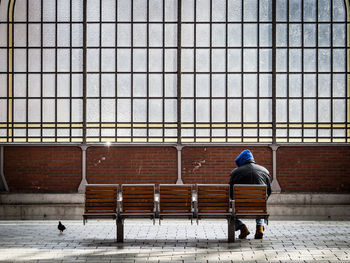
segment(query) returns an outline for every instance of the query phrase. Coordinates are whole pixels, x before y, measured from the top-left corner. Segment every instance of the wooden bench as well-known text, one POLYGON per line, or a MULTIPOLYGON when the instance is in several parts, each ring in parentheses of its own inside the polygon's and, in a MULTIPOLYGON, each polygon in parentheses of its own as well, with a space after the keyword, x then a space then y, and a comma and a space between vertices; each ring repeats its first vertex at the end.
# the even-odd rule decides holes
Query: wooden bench
POLYGON ((86 186, 85 199, 85 210, 83 216, 83 223, 87 222, 88 219, 107 219, 105 218, 113 219, 117 219, 117 203, 118 185, 102 184, 90 184, 86 186))
POLYGON ((241 184, 243 185, 234 185, 233 190, 234 206, 233 204, 234 219, 265 219, 268 224, 268 219, 269 215, 267 212, 267 200, 266 185, 247 185, 241 184))
POLYGON ((117 223, 117 242, 123 242, 124 238, 124 219, 129 218, 151 218, 154 223, 156 218, 160 220, 167 218, 186 218, 199 220, 209 218, 228 219, 228 242, 235 242, 235 219, 245 218, 254 219, 268 219, 266 207, 266 186, 262 185, 234 185, 233 189, 234 201, 230 200, 230 186, 227 184, 220 184, 174 185, 160 184, 158 189, 152 184, 123 184, 119 189, 117 185, 87 185, 86 190, 86 197, 85 212, 83 216, 85 222, 89 218, 109 218, 116 219, 117 223), (119 190, 119 200, 117 204, 118 188, 119 190))

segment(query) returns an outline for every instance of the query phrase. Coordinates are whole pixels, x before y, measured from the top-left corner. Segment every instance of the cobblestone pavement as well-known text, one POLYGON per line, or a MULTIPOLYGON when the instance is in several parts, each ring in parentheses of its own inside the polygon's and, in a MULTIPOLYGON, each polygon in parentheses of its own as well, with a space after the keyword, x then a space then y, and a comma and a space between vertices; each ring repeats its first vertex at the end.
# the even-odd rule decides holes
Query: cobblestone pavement
POLYGON ((84 227, 81 221, 63 221, 67 229, 63 234, 59 234, 57 227, 58 221, 0 221, 0 262, 144 262, 307 262, 350 262, 350 221, 270 221, 263 240, 254 240, 254 221, 246 221, 251 233, 246 240, 238 240, 234 243, 227 243, 227 222, 223 220, 200 221, 198 225, 192 224, 187 220, 164 220, 161 225, 154 224, 149 220, 125 220, 125 242, 121 244, 115 242, 116 229, 113 221, 89 221, 84 227))

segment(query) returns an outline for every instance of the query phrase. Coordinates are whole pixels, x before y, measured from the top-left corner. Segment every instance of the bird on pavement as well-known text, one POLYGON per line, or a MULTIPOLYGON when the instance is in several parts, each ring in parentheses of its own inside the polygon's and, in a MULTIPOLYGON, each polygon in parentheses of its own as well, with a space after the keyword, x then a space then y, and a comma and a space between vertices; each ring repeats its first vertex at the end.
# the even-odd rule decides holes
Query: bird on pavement
POLYGON ((66 228, 61 222, 62 221, 59 221, 58 228, 60 231, 60 233, 61 235, 66 228))

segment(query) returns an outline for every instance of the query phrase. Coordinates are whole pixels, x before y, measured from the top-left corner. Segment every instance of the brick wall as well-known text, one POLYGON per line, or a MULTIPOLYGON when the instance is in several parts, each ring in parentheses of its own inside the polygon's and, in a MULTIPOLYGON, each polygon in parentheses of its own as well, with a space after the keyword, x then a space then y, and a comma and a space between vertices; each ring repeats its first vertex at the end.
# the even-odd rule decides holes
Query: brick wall
MULTIPOLYGON (((221 147, 212 146, 208 147, 184 147, 182 151, 182 176, 184 183, 228 183, 230 173, 236 166, 234 162, 235 158, 244 150, 248 148, 244 147, 221 147)), ((257 163, 267 168, 270 172, 272 177, 272 150, 268 147, 249 147, 257 163)))
POLYGON ((87 181, 90 183, 171 183, 176 183, 177 177, 177 150, 173 147, 89 147, 87 150, 87 181))
MULTIPOLYGON (((81 149, 77 147, 53 147, 49 146, 33 147, 29 146, 23 147, 4 147, 4 174, 11 192, 77 192, 81 179, 81 149)), ((350 147, 311 147, 281 146, 277 151, 277 176, 283 192, 350 192, 350 147)), ((147 147, 88 147, 87 152, 87 179, 89 183, 175 183, 177 179, 177 150, 173 147, 166 146, 162 147, 149 146, 147 147)), ((187 146, 182 149, 182 178, 185 183, 227 183, 229 179, 229 174, 235 166, 234 160, 245 147, 225 147, 213 146, 207 147, 187 146)), ((266 167, 272 175, 272 152, 270 147, 249 147, 253 154, 257 163, 266 167)))
POLYGON ((281 187, 284 192, 350 192, 350 147, 292 147, 280 147, 277 152, 277 176, 281 187))
POLYGON ((80 183, 82 171, 81 168, 81 149, 78 147, 26 147, 4 147, 4 172, 7 183, 11 192, 58 192, 62 193, 67 192, 76 192, 80 183))

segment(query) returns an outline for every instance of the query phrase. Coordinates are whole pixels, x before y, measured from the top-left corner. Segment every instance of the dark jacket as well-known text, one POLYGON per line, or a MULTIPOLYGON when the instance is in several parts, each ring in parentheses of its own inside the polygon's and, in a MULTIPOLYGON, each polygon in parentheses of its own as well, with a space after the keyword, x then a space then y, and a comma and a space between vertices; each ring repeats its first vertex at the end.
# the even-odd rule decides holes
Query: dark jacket
POLYGON ((242 165, 231 172, 229 184, 230 184, 230 195, 232 199, 233 197, 233 185, 236 184, 253 184, 266 185, 267 187, 267 194, 269 198, 271 191, 270 178, 269 171, 265 168, 259 165, 255 164, 255 162, 251 160, 246 162, 242 165))

